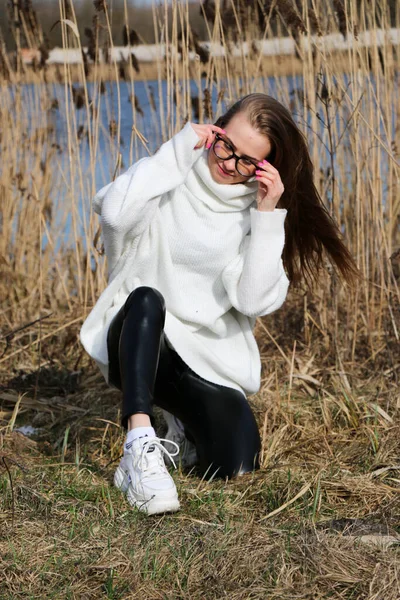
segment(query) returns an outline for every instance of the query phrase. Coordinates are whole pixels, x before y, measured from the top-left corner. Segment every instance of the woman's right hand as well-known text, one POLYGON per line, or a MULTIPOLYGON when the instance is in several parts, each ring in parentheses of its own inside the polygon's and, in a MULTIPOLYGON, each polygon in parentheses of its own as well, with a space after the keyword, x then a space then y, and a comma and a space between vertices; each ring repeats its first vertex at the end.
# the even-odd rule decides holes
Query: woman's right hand
POLYGON ((210 148, 215 139, 215 134, 217 133, 226 134, 225 130, 221 128, 211 124, 197 124, 191 122, 190 124, 200 139, 194 148, 195 149, 200 149, 204 144, 207 149, 210 148))

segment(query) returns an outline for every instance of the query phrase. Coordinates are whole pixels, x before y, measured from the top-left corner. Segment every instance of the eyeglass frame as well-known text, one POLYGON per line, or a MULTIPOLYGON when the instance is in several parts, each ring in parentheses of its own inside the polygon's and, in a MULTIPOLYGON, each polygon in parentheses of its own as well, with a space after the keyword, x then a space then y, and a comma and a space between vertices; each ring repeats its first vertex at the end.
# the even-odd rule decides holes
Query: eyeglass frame
POLYGON ((215 156, 219 159, 224 161, 226 160, 230 160, 231 158, 235 158, 235 168, 238 174, 242 177, 248 178, 253 177, 255 173, 249 175, 245 175, 240 172, 237 167, 239 160, 245 159, 255 166, 256 170, 259 168, 258 163, 249 158, 246 157, 246 155, 242 156, 238 156, 234 151, 230 143, 225 140, 217 133, 215 135, 215 139, 212 145, 212 149, 215 156), (215 145, 219 140, 225 143, 232 150, 232 154, 224 158, 218 156, 215 151, 215 145))

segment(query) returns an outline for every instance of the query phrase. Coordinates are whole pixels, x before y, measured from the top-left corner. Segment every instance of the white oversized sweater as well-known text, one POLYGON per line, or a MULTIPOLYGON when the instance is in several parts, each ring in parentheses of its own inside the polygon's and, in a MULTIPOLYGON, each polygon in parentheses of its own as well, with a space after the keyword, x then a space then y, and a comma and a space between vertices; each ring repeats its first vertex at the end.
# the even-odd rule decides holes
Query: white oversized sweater
POLYGON ((281 257, 284 244, 284 222, 287 210, 277 209, 272 212, 263 212, 256 209, 257 182, 242 184, 219 184, 212 179, 207 160, 207 149, 193 150, 199 139, 191 124, 187 123, 182 130, 162 146, 154 156, 141 159, 111 183, 100 190, 94 198, 94 209, 100 215, 105 249, 109 268, 109 283, 82 326, 81 340, 86 350, 96 361, 107 380, 108 374, 107 331, 112 318, 122 306, 130 292, 138 286, 151 286, 160 291, 165 299, 167 309, 165 327, 166 338, 190 368, 206 380, 231 387, 245 393, 254 393, 259 390, 261 366, 259 350, 253 333, 256 317, 265 315, 279 308, 285 300, 289 283, 284 270, 281 257))

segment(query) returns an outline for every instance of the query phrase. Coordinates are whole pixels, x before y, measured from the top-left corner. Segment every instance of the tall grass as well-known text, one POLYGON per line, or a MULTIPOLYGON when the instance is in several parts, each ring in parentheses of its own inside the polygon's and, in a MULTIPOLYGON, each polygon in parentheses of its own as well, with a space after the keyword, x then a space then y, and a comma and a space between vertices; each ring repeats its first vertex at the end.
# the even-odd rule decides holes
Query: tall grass
MULTIPOLYGON (((166 57, 157 62, 158 82, 166 80, 166 92, 159 95, 159 111, 149 108, 158 143, 166 140, 189 119, 213 122, 230 103, 245 93, 257 91, 272 93, 290 108, 308 138, 318 188, 341 229, 363 275, 353 288, 343 287, 329 267, 316 290, 294 292, 299 340, 311 350, 317 343, 336 363, 346 383, 345 362, 382 360, 385 365, 396 366, 400 332, 399 271, 399 158, 398 47, 389 43, 389 8, 386 0, 378 4, 320 0, 303 3, 301 12, 293 1, 248 3, 228 1, 201 5, 211 43, 223 44, 226 56, 221 59, 201 50, 195 32, 190 29, 188 3, 174 1, 171 8, 153 3, 155 39, 166 46, 166 57), (259 41, 270 38, 273 18, 281 33, 293 37, 297 53, 285 60, 285 76, 282 76, 283 57, 262 55, 259 41), (345 52, 334 51, 327 46, 324 35, 338 33, 354 41, 345 52), (359 42, 362 31, 369 30, 373 44, 366 48, 359 42), (233 51, 246 41, 251 51, 237 57, 233 51), (300 69, 303 83, 292 83, 300 69), (381 29, 384 34, 384 45, 377 44, 381 29), (198 86, 195 95, 190 86, 191 79, 198 86), (194 60, 189 59, 192 51, 198 52, 194 60)), ((13 3, 17 55, 14 60, 2 51, 2 77, 0 85, 1 159, 0 169, 2 330, 6 333, 52 311, 62 319, 84 318, 106 283, 106 269, 97 222, 91 211, 91 200, 96 190, 96 170, 100 161, 99 135, 106 135, 107 145, 102 149, 101 164, 107 163, 104 184, 122 171, 120 139, 129 140, 131 163, 144 151, 154 150, 154 145, 142 135, 142 111, 135 94, 138 76, 134 45, 129 59, 123 64, 100 65, 87 59, 78 68, 65 64, 55 72, 62 84, 62 95, 49 82, 45 38, 32 14, 32 6, 13 3), (24 42, 42 49, 42 62, 35 65, 35 84, 25 87, 26 70, 19 56, 24 42), (133 121, 132 131, 121 130, 121 89, 128 87, 133 121), (55 115, 62 107, 68 139, 59 141, 55 127, 55 115), (99 114, 105 105, 108 116, 108 132, 104 130, 99 114), (104 94, 106 80, 111 77, 118 83, 114 90, 104 94), (89 163, 82 161, 81 147, 87 142, 89 163)), ((114 46, 111 33, 112 12, 104 0, 97 1, 91 37, 91 57, 114 46)), ((73 0, 59 0, 63 47, 82 49, 83 43, 77 31, 73 0)), ((132 30, 125 1, 125 26, 128 33, 132 30)), ((147 86, 150 106, 154 106, 153 91, 147 86)), ((17 334, 2 360, 19 338, 17 334)))

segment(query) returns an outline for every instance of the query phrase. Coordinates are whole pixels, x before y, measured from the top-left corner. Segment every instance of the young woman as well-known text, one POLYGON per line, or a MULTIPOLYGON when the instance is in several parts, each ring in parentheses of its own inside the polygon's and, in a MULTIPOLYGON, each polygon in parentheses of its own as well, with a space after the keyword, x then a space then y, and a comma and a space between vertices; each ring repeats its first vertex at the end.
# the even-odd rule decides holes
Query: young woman
POLYGON ((305 139, 285 107, 266 94, 251 94, 238 101, 214 125, 189 123, 151 157, 143 158, 95 195, 94 208, 100 216, 109 270, 109 283, 82 327, 81 341, 110 383, 123 391, 122 425, 128 430, 123 455, 113 483, 125 493, 130 504, 149 514, 179 510, 179 500, 174 482, 165 465, 164 458, 170 463, 180 450, 183 465, 197 464, 205 477, 230 477, 257 469, 260 446, 259 431, 245 395, 259 390, 261 365, 259 352, 253 333, 255 319, 279 308, 285 300, 289 283, 298 281, 301 275, 314 278, 323 262, 323 250, 347 281, 356 271, 353 260, 340 239, 339 231, 324 207, 313 183, 313 170, 305 139), (169 429, 165 439, 160 440, 153 427, 153 402, 163 409, 169 429))

